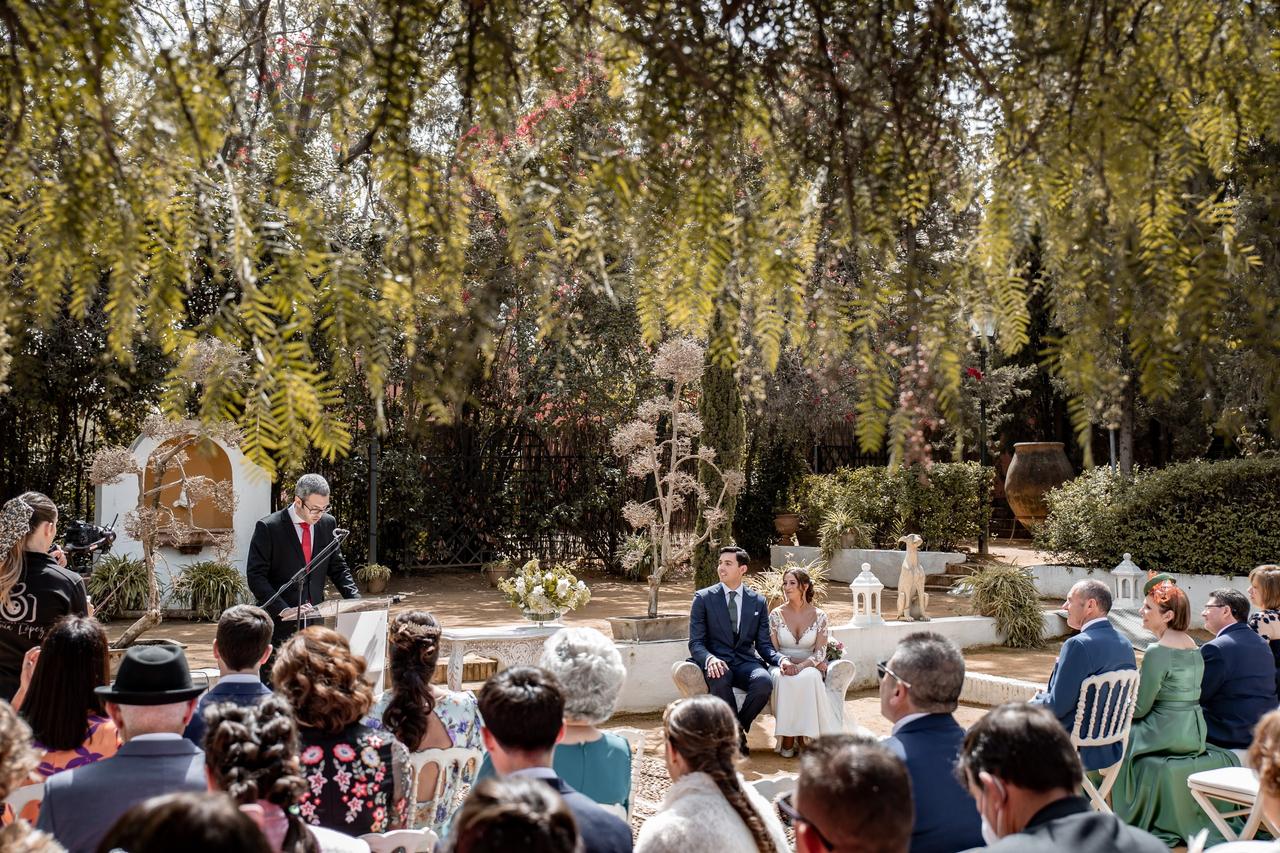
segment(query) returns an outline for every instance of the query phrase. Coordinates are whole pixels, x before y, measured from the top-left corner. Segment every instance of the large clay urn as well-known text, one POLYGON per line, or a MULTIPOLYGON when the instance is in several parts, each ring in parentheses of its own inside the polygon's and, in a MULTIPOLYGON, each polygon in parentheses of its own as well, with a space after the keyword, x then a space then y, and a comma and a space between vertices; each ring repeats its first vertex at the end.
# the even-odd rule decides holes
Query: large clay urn
POLYGON ((1006 474, 1005 487, 1006 498, 1018 521, 1029 529, 1033 529, 1045 520, 1048 510, 1044 497, 1049 491, 1072 478, 1074 472, 1066 456, 1063 442, 1023 442, 1014 444, 1015 454, 1006 474))

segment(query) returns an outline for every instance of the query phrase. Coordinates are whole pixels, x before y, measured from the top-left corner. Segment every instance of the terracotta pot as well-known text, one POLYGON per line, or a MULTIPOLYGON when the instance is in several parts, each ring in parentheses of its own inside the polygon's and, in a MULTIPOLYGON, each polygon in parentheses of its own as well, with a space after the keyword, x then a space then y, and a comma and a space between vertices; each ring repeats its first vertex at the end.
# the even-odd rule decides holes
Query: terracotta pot
POLYGON ((657 617, 633 616, 606 617, 615 641, 620 642, 650 642, 688 639, 690 614, 661 613, 657 617))
POLYGON ((776 513, 774 519, 775 529, 780 538, 786 542, 792 542, 795 535, 799 529, 800 517, 799 513, 793 513, 786 512, 782 513, 776 513))
POLYGON ((385 591, 389 582, 389 578, 385 577, 374 577, 365 581, 366 591, 370 594, 374 595, 379 594, 385 591))
POLYGON ((1018 521, 1028 528, 1033 529, 1045 520, 1048 510, 1044 497, 1049 491, 1074 477, 1074 472, 1066 456, 1063 442, 1022 442, 1014 445, 1015 454, 1007 473, 1004 485, 1006 498, 1018 521))

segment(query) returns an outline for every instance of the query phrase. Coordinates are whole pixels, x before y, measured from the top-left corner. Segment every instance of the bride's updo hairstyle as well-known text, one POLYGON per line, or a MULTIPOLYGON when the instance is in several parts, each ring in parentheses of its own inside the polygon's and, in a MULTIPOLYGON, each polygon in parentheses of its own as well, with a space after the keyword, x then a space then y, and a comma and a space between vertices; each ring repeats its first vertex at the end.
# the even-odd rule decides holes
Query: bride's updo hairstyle
POLYGON ((741 785, 736 771, 735 762, 739 747, 738 723, 729 705, 721 699, 710 695, 702 695, 674 702, 668 706, 664 715, 664 728, 668 743, 688 764, 690 772, 702 772, 708 775, 751 832, 760 853, 777 853, 762 819, 752 807, 741 785))
POLYGON ((435 700, 429 686, 438 662, 441 627, 433 615, 425 611, 411 611, 397 615, 390 629, 391 652, 390 665, 392 697, 383 714, 383 725, 411 750, 418 750, 426 735, 435 700))

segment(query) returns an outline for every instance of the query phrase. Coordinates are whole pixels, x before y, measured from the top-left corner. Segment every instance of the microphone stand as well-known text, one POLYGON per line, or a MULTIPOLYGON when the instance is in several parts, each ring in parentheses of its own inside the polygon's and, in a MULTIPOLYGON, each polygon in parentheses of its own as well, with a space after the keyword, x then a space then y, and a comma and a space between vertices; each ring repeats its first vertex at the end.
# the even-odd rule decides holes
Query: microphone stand
POLYGON ((300 630, 302 619, 302 604, 305 582, 314 566, 327 559, 340 545, 350 533, 349 529, 335 528, 332 541, 325 546, 318 554, 314 554, 311 560, 307 562, 266 601, 261 605, 264 609, 282 597, 286 590, 295 584, 298 584, 298 604, 295 616, 295 630, 300 630))

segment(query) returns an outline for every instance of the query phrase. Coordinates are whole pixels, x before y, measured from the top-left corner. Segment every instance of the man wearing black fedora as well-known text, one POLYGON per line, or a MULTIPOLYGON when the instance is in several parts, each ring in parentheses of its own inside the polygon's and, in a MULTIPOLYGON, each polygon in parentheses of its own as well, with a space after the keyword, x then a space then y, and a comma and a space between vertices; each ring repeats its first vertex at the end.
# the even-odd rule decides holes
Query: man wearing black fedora
POLYGON ((45 783, 37 828, 53 835, 70 853, 95 853, 99 842, 119 816, 134 805, 159 794, 207 791, 203 752, 182 735, 206 686, 193 684, 184 652, 175 645, 132 646, 125 654, 112 685, 95 688, 124 743, 112 758, 53 774, 45 783))

